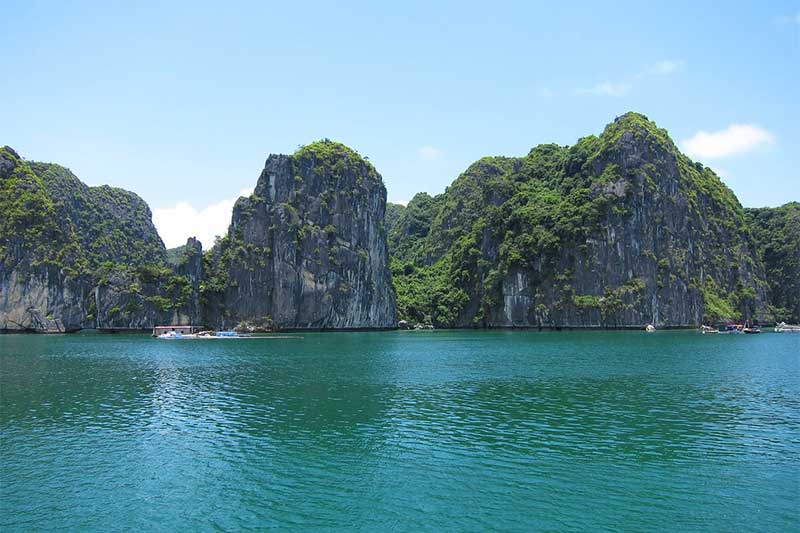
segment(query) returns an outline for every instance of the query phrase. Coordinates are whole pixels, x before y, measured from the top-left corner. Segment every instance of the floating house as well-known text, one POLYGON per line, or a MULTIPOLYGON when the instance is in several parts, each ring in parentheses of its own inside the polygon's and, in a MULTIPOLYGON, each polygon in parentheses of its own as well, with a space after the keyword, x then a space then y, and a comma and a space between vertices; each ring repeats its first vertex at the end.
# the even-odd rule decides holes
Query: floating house
POLYGON ((173 325, 168 326, 154 326, 152 336, 157 337, 160 335, 170 332, 175 332, 184 335, 192 334, 196 333, 201 330, 200 326, 195 326, 189 325, 185 326, 173 325))

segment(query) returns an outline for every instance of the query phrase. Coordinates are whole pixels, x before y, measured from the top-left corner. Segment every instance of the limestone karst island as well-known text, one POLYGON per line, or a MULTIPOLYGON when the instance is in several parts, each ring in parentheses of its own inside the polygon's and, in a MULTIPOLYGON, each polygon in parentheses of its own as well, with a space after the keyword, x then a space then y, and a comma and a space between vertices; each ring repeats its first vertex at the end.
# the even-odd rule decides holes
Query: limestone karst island
POLYGON ((133 2, 4 0, 0 12, 0 422, 0 533, 332 531, 337 532, 800 532, 800 6, 796 1, 749 2, 534 1, 438 2, 137 0, 133 2))
POLYGON ((440 195, 417 194, 407 205, 389 204, 379 170, 350 147, 327 139, 306 145, 291 155, 269 155, 252 194, 235 202, 227 235, 206 249, 192 236, 183 247, 166 250, 152 222, 149 208, 135 193, 106 186, 88 187, 68 169, 57 164, 28 161, 7 145, 0 152, 3 221, 0 231, 0 331, 67 332, 90 328, 112 331, 148 330, 160 324, 197 325, 210 329, 283 330, 389 329, 408 324, 448 328, 597 328, 692 327, 723 321, 764 323, 800 321, 800 204, 793 202, 777 208, 743 209, 733 193, 711 169, 682 154, 665 131, 639 113, 627 113, 607 125, 599 135, 588 135, 570 146, 538 145, 523 157, 484 157, 471 165, 440 195))

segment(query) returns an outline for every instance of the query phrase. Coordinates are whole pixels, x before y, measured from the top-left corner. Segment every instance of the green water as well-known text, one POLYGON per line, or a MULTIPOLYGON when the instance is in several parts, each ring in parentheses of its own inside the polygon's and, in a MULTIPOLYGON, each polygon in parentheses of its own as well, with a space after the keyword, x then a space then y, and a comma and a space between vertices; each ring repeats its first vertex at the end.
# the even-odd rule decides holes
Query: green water
POLYGON ((56 530, 145 530, 150 531, 278 529, 620 531, 798 531, 800 523, 800 335, 705 336, 690 332, 529 333, 525 332, 392 332, 313 334, 290 340, 159 341, 143 336, 0 336, 0 531, 56 530))

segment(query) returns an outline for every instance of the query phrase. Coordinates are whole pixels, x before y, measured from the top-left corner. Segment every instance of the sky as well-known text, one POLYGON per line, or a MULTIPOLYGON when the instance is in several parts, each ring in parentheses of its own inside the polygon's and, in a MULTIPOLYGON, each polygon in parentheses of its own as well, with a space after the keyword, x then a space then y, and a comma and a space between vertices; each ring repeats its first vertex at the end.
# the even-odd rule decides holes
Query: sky
POLYGON ((341 141, 369 158, 384 178, 389 201, 405 203, 417 192, 440 193, 472 162, 486 155, 522 156, 539 143, 573 144, 582 136, 601 133, 605 125, 626 111, 639 111, 664 128, 689 156, 713 168, 748 207, 775 206, 800 198, 800 2, 506 2, 215 2, 47 2, 4 0, 0 20, 0 97, 3 103, 0 143, 10 145, 26 159, 60 163, 90 185, 108 184, 135 191, 151 205, 155 223, 167 246, 177 246, 194 234, 210 247, 214 235, 225 233, 234 199, 252 190, 269 153, 292 153, 299 146, 325 137, 341 141))

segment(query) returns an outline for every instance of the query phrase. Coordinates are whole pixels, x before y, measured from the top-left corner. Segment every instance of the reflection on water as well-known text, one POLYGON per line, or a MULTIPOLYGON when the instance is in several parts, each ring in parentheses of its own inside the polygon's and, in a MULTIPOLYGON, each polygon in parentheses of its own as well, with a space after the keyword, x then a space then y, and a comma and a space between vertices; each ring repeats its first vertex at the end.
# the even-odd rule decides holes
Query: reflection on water
POLYGON ((265 526, 470 529, 493 527, 528 529, 663 529, 782 530, 800 527, 797 514, 800 447, 800 338, 767 334, 738 339, 712 339, 690 333, 561 333, 405 333, 310 334, 298 341, 162 342, 139 336, 0 336, 0 525, 3 529, 56 528, 103 530, 111 525, 159 530, 260 527, 265 526))

